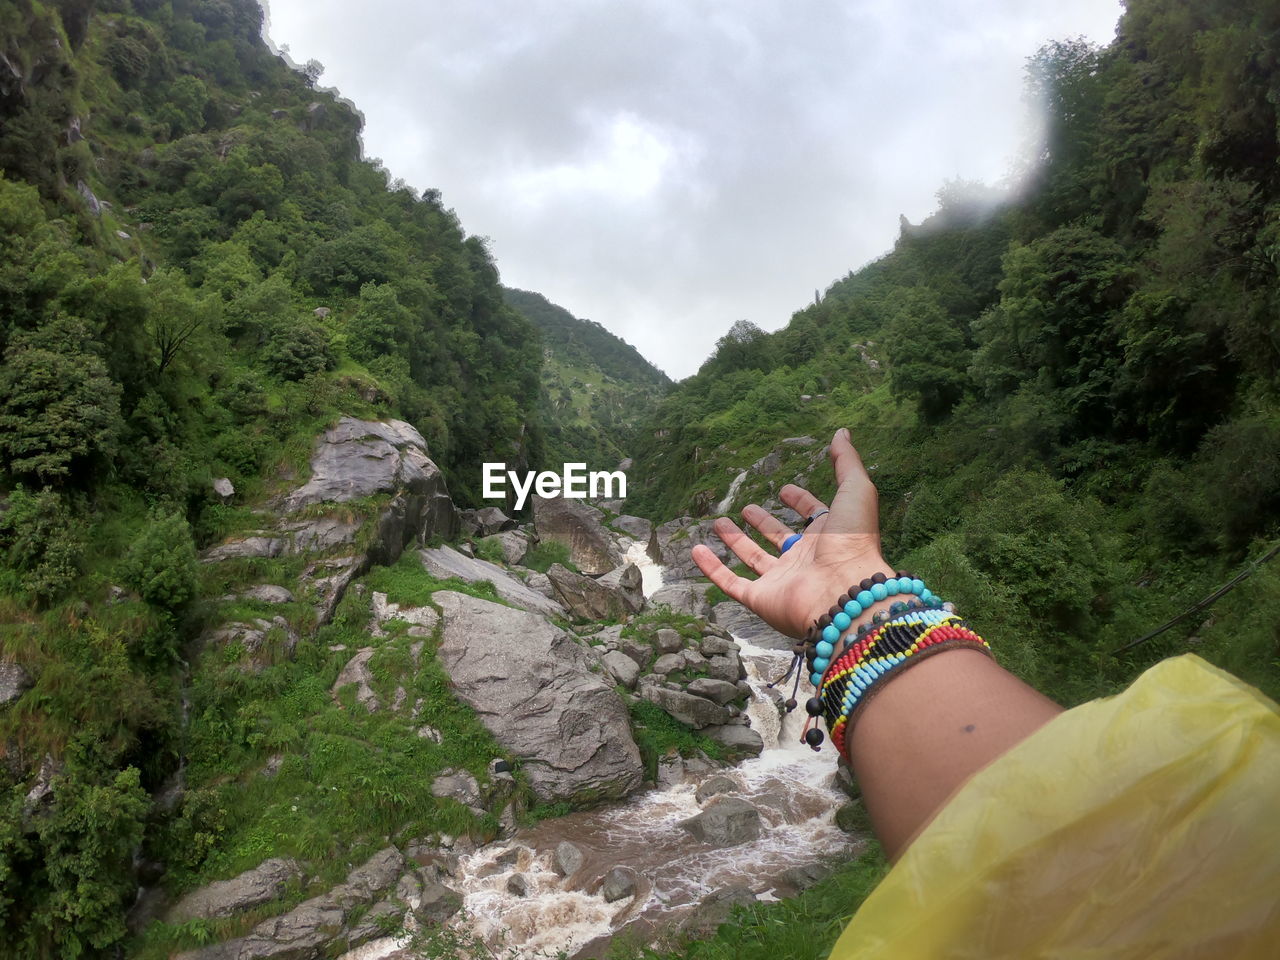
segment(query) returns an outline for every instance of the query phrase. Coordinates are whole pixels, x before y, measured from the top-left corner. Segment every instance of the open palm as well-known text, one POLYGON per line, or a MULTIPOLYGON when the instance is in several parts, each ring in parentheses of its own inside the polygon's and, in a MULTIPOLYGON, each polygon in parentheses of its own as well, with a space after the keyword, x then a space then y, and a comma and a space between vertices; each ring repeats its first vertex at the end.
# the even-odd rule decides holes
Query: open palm
MULTIPOLYGON (((745 605, 777 630, 799 638, 851 585, 879 571, 889 571, 881 555, 876 489, 851 442, 847 429, 836 432, 829 449, 839 487, 829 508, 805 489, 789 483, 779 491, 781 500, 805 518, 828 509, 807 527, 802 538, 779 557, 766 552, 728 518, 718 519, 712 528, 727 546, 759 577, 754 581, 736 575, 705 545, 694 546, 691 556, 704 574, 730 597, 745 605)), ((752 503, 743 509, 742 517, 777 548, 794 532, 758 505, 752 503)))

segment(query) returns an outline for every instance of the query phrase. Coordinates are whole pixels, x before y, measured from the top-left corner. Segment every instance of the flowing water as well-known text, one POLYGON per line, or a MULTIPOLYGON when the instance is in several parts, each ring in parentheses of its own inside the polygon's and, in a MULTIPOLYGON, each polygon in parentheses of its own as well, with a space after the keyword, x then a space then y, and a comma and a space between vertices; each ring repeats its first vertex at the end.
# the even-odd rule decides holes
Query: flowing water
MULTIPOLYGON (((766 688, 767 680, 785 669, 791 654, 757 647, 738 639, 752 692, 747 714, 766 745, 762 755, 727 770, 704 772, 686 782, 652 790, 628 801, 543 822, 519 831, 512 839, 487 846, 461 860, 455 887, 464 896, 464 910, 455 924, 465 934, 479 938, 498 956, 523 959, 575 952, 630 925, 642 939, 652 930, 673 926, 707 895, 729 887, 746 886, 761 900, 776 899, 775 891, 788 892, 787 871, 850 853, 857 842, 834 826, 834 812, 847 798, 834 786, 835 754, 829 747, 818 754, 800 743, 804 714, 779 715, 776 694, 766 688), (737 783, 729 795, 749 800, 761 812, 762 830, 758 840, 721 849, 698 843, 679 824, 702 810, 695 795, 699 779, 724 773, 737 783), (616 864, 631 867, 641 878, 634 895, 610 904, 594 891, 601 877, 616 864), (552 852, 567 839, 583 852, 586 863, 573 875, 563 879, 552 868, 552 852), (522 876, 528 892, 522 896, 509 892, 506 886, 516 873, 522 876)), ((396 941, 388 937, 347 953, 342 960, 379 960, 412 956, 396 941)), ((645 574, 653 561, 633 559, 645 574)))
POLYGON ((729 512, 733 504, 733 502, 742 484, 748 476, 748 471, 742 470, 732 482, 724 499, 717 504, 714 512, 717 514, 725 514, 729 512))

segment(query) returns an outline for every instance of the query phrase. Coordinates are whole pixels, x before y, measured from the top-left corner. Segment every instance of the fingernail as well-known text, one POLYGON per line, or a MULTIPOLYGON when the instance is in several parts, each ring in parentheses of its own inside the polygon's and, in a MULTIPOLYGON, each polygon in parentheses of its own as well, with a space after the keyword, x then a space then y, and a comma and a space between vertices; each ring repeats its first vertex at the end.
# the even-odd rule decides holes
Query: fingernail
POLYGON ((838 432, 839 436, 843 437, 843 439, 851 441, 851 436, 850 432, 847 427, 842 427, 838 432))

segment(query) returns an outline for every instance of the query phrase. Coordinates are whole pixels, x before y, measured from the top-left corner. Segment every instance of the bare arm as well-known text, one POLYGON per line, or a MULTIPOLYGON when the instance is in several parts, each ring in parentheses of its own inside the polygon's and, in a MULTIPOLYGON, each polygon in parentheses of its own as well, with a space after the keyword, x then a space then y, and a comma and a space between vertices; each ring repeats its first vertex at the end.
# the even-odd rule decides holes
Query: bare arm
MULTIPOLYGON (((873 826, 889 856, 896 858, 948 799, 973 774, 1059 713, 1062 709, 975 649, 946 649, 877 682, 877 690, 858 711, 846 742, 873 826)), ((892 571, 881 556, 876 491, 844 429, 834 436, 830 450, 839 486, 829 510, 806 529, 804 537, 778 558, 761 549, 729 520, 716 521, 716 534, 758 575, 754 581, 735 576, 704 546, 694 547, 693 559, 712 582, 781 631, 798 638, 851 584, 880 571, 892 571)), ((743 510, 743 517, 778 548, 793 532, 754 503, 743 510)), ((806 490, 789 484, 780 493, 783 501, 806 518, 828 508, 806 490)), ((877 609, 873 606, 854 623, 868 621, 877 609)))

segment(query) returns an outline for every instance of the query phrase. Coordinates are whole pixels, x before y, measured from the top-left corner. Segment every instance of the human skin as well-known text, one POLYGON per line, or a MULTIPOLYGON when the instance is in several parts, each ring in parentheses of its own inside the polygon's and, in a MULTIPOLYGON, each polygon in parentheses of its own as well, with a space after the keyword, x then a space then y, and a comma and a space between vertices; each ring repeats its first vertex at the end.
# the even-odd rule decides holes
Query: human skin
MULTIPOLYGON (((846 743, 871 823, 887 854, 894 859, 968 778, 1061 712, 1062 708, 1000 667, 995 661, 976 649, 948 648, 897 671, 872 688, 873 693, 856 713, 846 743)), ((733 574, 706 545, 695 546, 691 555, 704 574, 730 597, 742 603, 775 628, 797 639, 853 585, 877 572, 893 575, 881 552, 877 492, 845 428, 833 437, 829 452, 839 487, 829 508, 800 486, 786 485, 780 491, 781 500, 804 517, 829 509, 806 528, 803 538, 780 557, 765 551, 728 518, 716 520, 713 531, 758 576, 754 581, 733 574)), ((742 509, 742 517, 778 549, 793 531, 754 503, 742 509)), ((888 600, 864 612, 854 625, 868 621, 888 600)))

